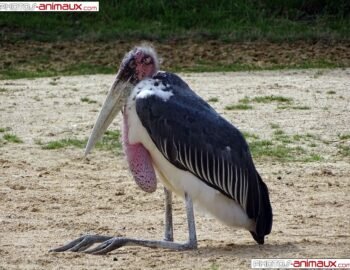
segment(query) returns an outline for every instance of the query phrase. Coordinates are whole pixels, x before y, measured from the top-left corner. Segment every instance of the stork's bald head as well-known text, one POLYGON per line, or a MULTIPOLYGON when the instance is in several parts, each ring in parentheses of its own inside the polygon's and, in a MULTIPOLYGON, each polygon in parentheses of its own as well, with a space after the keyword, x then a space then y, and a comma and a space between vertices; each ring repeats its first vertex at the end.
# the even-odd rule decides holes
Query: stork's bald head
POLYGON ((141 47, 136 47, 125 55, 120 66, 118 76, 121 81, 128 81, 132 84, 135 85, 140 81, 147 77, 151 77, 158 72, 159 67, 159 63, 157 55, 153 48, 146 46, 139 46, 141 47))
POLYGON ((153 48, 146 46, 139 46, 141 47, 136 47, 125 55, 120 66, 118 73, 112 86, 108 94, 104 104, 97 119, 85 150, 85 154, 89 153, 89 152, 108 127, 119 111, 125 106, 127 99, 135 85, 145 78, 151 77, 157 73, 159 68, 159 62, 156 53, 153 48))

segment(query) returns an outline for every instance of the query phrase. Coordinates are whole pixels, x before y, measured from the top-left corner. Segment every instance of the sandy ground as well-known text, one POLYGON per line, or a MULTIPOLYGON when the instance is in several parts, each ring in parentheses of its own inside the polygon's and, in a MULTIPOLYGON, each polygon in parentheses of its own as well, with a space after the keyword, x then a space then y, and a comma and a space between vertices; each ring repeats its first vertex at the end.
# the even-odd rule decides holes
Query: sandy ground
MULTIPOLYGON (((219 101, 212 105, 241 129, 268 138, 274 133, 269 123, 277 124, 289 135, 310 133, 320 138, 312 150, 322 156, 324 160, 317 162, 282 162, 266 159, 257 160, 257 166, 269 188, 274 214, 273 232, 267 237, 265 246, 258 246, 247 231, 233 229, 222 225, 212 218, 196 211, 196 220, 199 243, 199 250, 180 252, 133 247, 124 247, 105 256, 98 256, 70 253, 48 253, 49 248, 56 247, 85 233, 98 233, 107 235, 143 237, 149 239, 161 239, 163 235, 163 192, 160 184, 156 193, 146 194, 138 189, 129 173, 123 156, 96 150, 86 159, 82 158, 84 150, 76 148, 52 150, 43 150, 37 141, 45 142, 66 138, 84 138, 89 135, 97 113, 114 76, 104 75, 0 81, 0 128, 7 128, 23 140, 22 144, 7 143, 0 146, 0 269, 243 269, 250 268, 250 258, 308 258, 313 257, 350 258, 350 158, 339 154, 339 134, 349 134, 350 118, 350 69, 275 72, 182 74, 183 78, 204 98, 218 97, 219 101), (292 97, 295 105, 310 106, 310 110, 277 109, 277 104, 254 104, 254 109, 246 111, 226 111, 224 107, 246 96, 273 95, 292 97), (99 102, 91 104, 81 102, 83 96, 99 102)), ((174 199, 175 238, 180 241, 186 240, 187 234, 183 203, 178 197, 174 199)), ((119 116, 112 125, 111 129, 119 129, 119 116)), ((350 146, 349 139, 341 143, 350 146)))

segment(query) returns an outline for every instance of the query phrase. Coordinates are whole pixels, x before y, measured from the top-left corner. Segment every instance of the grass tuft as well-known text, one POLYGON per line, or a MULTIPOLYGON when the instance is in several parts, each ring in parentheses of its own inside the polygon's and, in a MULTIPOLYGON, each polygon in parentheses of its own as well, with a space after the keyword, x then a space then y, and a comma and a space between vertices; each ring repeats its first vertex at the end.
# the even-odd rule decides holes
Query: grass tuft
POLYGON ((259 139, 259 136, 255 134, 244 131, 242 133, 245 139, 247 140, 251 139, 255 139, 255 140, 259 139))
POLYGON ((282 110, 286 109, 301 110, 309 110, 312 108, 308 106, 278 106, 277 109, 281 109, 282 110))
POLYGON ((283 103, 292 103, 293 99, 288 97, 280 96, 271 95, 269 96, 261 96, 255 97, 251 100, 254 102, 261 103, 270 103, 274 102, 283 103))
POLYGON ((105 150, 114 152, 118 154, 122 146, 120 140, 120 131, 118 130, 113 131, 109 130, 107 130, 101 140, 96 144, 96 148, 100 150, 105 150))
POLYGON ((214 103, 219 101, 219 98, 215 97, 212 97, 208 99, 208 102, 214 103))
POLYGON ((245 96, 247 97, 243 97, 245 98, 239 100, 239 103, 248 104, 251 100, 250 101, 249 97, 245 96))
MULTIPOLYGON (((270 126, 274 127, 273 136, 271 140, 259 140, 259 136, 247 132, 243 132, 244 137, 247 139, 253 157, 257 159, 261 159, 268 158, 273 160, 277 160, 281 162, 315 162, 324 160, 320 155, 311 152, 294 143, 303 140, 303 146, 305 141, 309 141, 311 138, 314 139, 318 138, 312 134, 303 134, 305 135, 296 134, 291 136, 286 134, 283 130, 280 129, 278 125, 270 123, 270 126)), ((316 147, 315 143, 311 141, 310 147, 316 147)))
POLYGON ((309 156, 305 157, 300 161, 307 162, 316 162, 323 161, 324 159, 323 157, 317 154, 312 154, 309 156))
POLYGON ((87 140, 69 139, 61 139, 63 140, 52 141, 42 146, 42 149, 51 150, 59 149, 64 148, 71 146, 75 147, 82 148, 86 145, 87 141, 87 140))
POLYGON ((87 102, 85 103, 92 104, 97 103, 97 101, 89 99, 88 97, 85 97, 80 99, 82 102, 87 102))
POLYGON ((14 134, 6 133, 5 135, 4 133, 3 139, 9 142, 14 143, 23 143, 23 141, 14 134))
MULTIPOLYGON (((100 141, 96 144, 95 148, 99 150, 110 151, 119 154, 121 148, 120 137, 120 133, 117 129, 116 131, 106 131, 104 135, 100 141)), ((63 139, 49 142, 45 144, 44 144, 40 141, 39 140, 37 144, 41 145, 42 149, 50 150, 54 150, 59 149, 70 147, 83 148, 85 147, 87 143, 87 139, 79 140, 81 139, 72 138, 74 139, 68 138, 70 139, 63 139)))
POLYGON ((301 156, 306 154, 306 152, 303 148, 299 147, 291 147, 286 145, 280 144, 275 144, 271 141, 264 140, 260 141, 256 141, 249 143, 252 154, 254 158, 260 158, 267 157, 275 159, 281 161, 300 161, 301 156))
POLYGON ((350 133, 346 134, 338 134, 339 139, 342 140, 349 140, 350 138, 350 133))
POLYGON ((228 110, 250 110, 254 108, 250 105, 246 104, 232 104, 234 105, 229 105, 225 106, 225 109, 228 110))
POLYGON ((270 123, 270 127, 273 129, 277 129, 281 127, 279 125, 274 123, 270 123))
POLYGON ((277 129, 274 131, 274 135, 276 135, 276 136, 285 134, 283 130, 279 129, 277 129))

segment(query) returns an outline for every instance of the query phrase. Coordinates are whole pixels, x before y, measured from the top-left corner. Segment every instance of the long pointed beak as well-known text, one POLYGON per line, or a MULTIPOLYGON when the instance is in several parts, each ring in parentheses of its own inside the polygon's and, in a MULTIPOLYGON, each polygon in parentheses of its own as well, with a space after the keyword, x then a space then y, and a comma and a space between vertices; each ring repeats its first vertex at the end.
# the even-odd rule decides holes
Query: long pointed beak
POLYGON ((106 130, 118 113, 122 108, 127 98, 128 92, 125 88, 128 88, 128 82, 120 82, 118 74, 117 77, 108 93, 105 101, 99 114, 88 141, 85 150, 85 156, 90 152, 97 142, 102 136, 106 130))

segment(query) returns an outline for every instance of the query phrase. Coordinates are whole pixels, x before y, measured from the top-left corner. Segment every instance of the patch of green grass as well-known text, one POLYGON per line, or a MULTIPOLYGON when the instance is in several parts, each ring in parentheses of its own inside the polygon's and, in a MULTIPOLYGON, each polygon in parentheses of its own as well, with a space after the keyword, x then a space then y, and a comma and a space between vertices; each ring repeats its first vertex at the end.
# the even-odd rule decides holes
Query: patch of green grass
POLYGON ((350 138, 350 133, 346 134, 338 134, 339 139, 342 140, 349 140, 350 138))
MULTIPOLYGON (((117 130, 115 131, 106 131, 101 140, 96 143, 95 148, 99 150, 111 151, 116 153, 120 153, 119 152, 121 148, 120 136, 120 132, 117 130)), ((44 144, 40 141, 38 141, 37 145, 41 145, 42 149, 51 150, 60 149, 70 147, 83 148, 85 147, 87 143, 87 139, 80 140, 80 139, 73 138, 73 139, 69 138, 67 139, 63 139, 49 142, 45 144, 44 144)))
POLYGON ((316 135, 308 133, 304 134, 294 134, 292 137, 294 141, 298 141, 305 140, 303 141, 317 140, 319 139, 316 135))
POLYGON ((316 162, 323 161, 324 159, 323 157, 317 154, 312 154, 303 158, 302 159, 301 161, 306 162, 316 162))
POLYGON ((115 68, 83 63, 77 64, 67 66, 61 70, 54 70, 49 68, 42 70, 22 70, 14 68, 2 69, 0 72, 0 80, 11 79, 29 78, 48 77, 64 76, 77 75, 103 74, 115 74, 115 68))
POLYGON ((310 143, 309 146, 312 147, 316 147, 318 145, 315 143, 310 143))
POLYGON ((289 144, 293 142, 292 138, 289 136, 285 134, 277 136, 276 136, 273 138, 277 141, 281 142, 285 144, 289 144))
POLYGON ((283 130, 279 129, 275 129, 273 133, 274 137, 275 140, 281 142, 285 144, 288 144, 293 142, 292 138, 286 134, 285 133, 283 130))
POLYGON ((244 131, 242 133, 246 140, 254 139, 255 140, 259 139, 259 136, 255 134, 244 131))
POLYGON ((115 131, 107 130, 101 140, 96 144, 96 148, 101 150, 105 150, 114 152, 118 154, 122 146, 121 144, 120 135, 120 131, 116 130, 115 131))
POLYGON ((288 97, 280 96, 271 95, 269 96, 260 96, 254 97, 251 101, 259 103, 270 103, 274 102, 283 103, 292 103, 293 99, 288 97))
POLYGON ((23 143, 23 142, 17 135, 9 133, 7 133, 3 135, 3 139, 9 142, 14 143, 23 143))
POLYGON ((212 97, 208 99, 208 102, 214 103, 219 101, 219 98, 215 97, 212 97))
POLYGON ((10 127, 6 127, 4 128, 0 128, 0 133, 5 133, 3 132, 11 131, 11 128, 10 127))
POLYGON ((5 69, 1 70, 0 74, 0 78, 1 80, 8 79, 13 79, 28 78, 45 77, 49 77, 58 75, 59 72, 51 70, 35 71, 34 70, 30 71, 21 70, 9 68, 7 69, 5 69))
POLYGON ((326 92, 327 94, 332 95, 336 94, 336 92, 332 90, 326 92))
POLYGON ((281 127, 279 125, 274 123, 270 123, 270 127, 273 129, 277 129, 281 127))
POLYGON ((309 110, 312 108, 308 106, 278 106, 277 109, 281 109, 282 110, 286 109, 301 110, 309 110))
POLYGON ((279 129, 276 129, 273 134, 278 136, 281 135, 285 134, 283 130, 279 129))
POLYGON ((313 134, 309 133, 306 133, 305 136, 307 139, 317 139, 317 136, 313 134))
MULTIPOLYGON (((268 140, 260 140, 258 135, 252 134, 247 132, 243 132, 243 136, 247 139, 253 158, 260 159, 268 158, 273 160, 277 160, 281 162, 315 162, 324 160, 319 154, 312 153, 298 145, 294 145, 296 141, 308 141, 312 138, 314 139, 318 138, 315 135, 307 133, 302 135, 298 134, 292 135, 288 135, 275 124, 269 124, 275 128, 274 130, 272 139, 268 140)), ((316 147, 315 143, 311 141, 310 147, 316 147)))
POLYGON ((338 2, 330 1, 319 1, 315 4, 307 4, 303 1, 295 1, 291 0, 278 2, 268 1, 250 1, 238 0, 233 2, 229 0, 222 0, 219 4, 213 1, 179 0, 175 3, 171 1, 154 0, 153 2, 132 0, 126 1, 111 0, 109 1, 100 1, 100 11, 95 13, 67 15, 60 13, 54 13, 47 17, 40 14, 22 14, 18 12, 6 12, 0 18, 0 24, 7 32, 2 33, 1 38, 7 34, 9 39, 22 40, 33 39, 41 41, 72 39, 76 38, 89 40, 124 39, 129 38, 158 40, 164 38, 174 38, 185 37, 242 41, 267 40, 278 41, 285 40, 289 41, 305 39, 310 40, 347 40, 350 35, 348 30, 350 25, 348 18, 349 2, 343 0, 338 2), (20 30, 13 34, 12 29, 20 30))
POLYGON ((240 104, 234 104, 225 106, 225 109, 228 110, 250 110, 254 108, 250 105, 246 104, 242 104, 238 103, 240 104))
POLYGON ((324 159, 320 155, 312 153, 310 155, 306 150, 299 146, 289 146, 286 144, 275 143, 269 140, 257 140, 249 143, 249 144, 253 157, 258 159, 261 158, 268 158, 282 162, 314 162, 321 161, 324 159))
MULTIPOLYGON (((259 96, 252 98, 246 97, 242 99, 239 100, 239 104, 249 106, 251 105, 247 105, 252 102, 261 103, 270 103, 274 102, 286 104, 290 104, 294 101, 293 100, 292 98, 280 96, 271 95, 269 96, 259 96)), ((282 107, 285 108, 289 108, 287 105, 286 107, 282 107)), ((279 106, 278 108, 280 108, 279 106)))
POLYGON ((245 96, 247 97, 243 97, 245 98, 239 100, 239 103, 247 104, 251 102, 252 101, 248 98, 250 97, 245 96))
POLYGON ((282 161, 292 161, 296 160, 296 156, 301 156, 299 155, 304 154, 304 150, 300 148, 296 147, 291 147, 284 145, 279 144, 275 144, 271 141, 267 140, 263 140, 259 141, 254 141, 249 144, 252 154, 254 158, 258 158, 267 157, 276 159, 282 161))
POLYGON ((0 93, 3 93, 8 91, 8 89, 4 88, 0 88, 0 93))
POLYGON ((86 144, 87 142, 86 138, 85 140, 73 139, 61 139, 63 140, 51 141, 44 145, 42 145, 42 149, 51 150, 59 149, 64 148, 71 146, 79 148, 83 148, 86 144))
POLYGON ((89 99, 88 97, 85 97, 80 99, 82 102, 87 102, 85 103, 92 104, 97 103, 97 101, 89 99))
POLYGON ((294 134, 293 136, 293 140, 295 141, 299 141, 304 137, 302 135, 298 134, 294 134))

